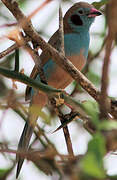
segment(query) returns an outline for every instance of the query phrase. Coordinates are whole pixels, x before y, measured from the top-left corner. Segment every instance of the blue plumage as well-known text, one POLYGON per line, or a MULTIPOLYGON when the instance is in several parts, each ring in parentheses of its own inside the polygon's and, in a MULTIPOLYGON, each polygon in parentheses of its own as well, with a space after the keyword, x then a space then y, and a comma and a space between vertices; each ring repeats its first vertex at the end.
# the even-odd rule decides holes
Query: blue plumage
MULTIPOLYGON (((87 29, 87 32, 83 32, 76 34, 78 33, 70 34, 72 33, 68 34, 65 34, 64 38, 65 54, 66 56, 70 56, 79 54, 82 49, 83 53, 83 54, 85 58, 87 58, 89 45, 89 33, 87 29)), ((54 73, 55 70, 56 72, 57 64, 51 59, 50 58, 44 66, 43 69, 44 69, 44 73, 47 80, 48 80, 52 73, 54 73)), ((38 75, 36 79, 39 80, 40 80, 39 75, 38 75)))

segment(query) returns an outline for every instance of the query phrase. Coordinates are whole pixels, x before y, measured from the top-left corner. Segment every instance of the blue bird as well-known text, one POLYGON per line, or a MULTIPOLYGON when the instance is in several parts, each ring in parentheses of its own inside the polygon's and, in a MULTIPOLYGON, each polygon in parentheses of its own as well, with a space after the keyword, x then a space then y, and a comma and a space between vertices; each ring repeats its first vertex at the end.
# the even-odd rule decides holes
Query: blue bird
MULTIPOLYGON (((95 18, 97 16, 101 15, 101 12, 94 8, 91 4, 83 2, 79 2, 79 3, 74 4, 66 13, 63 19, 64 31, 64 42, 65 54, 68 59, 81 71, 85 65, 88 54, 89 44, 90 38, 89 33, 89 29, 95 18)), ((62 89, 69 85, 72 81, 73 80, 69 74, 68 74, 62 69, 51 59, 50 55, 47 51, 43 51, 40 57, 42 61, 43 68, 48 84, 56 88, 62 88, 62 89)), ((30 114, 28 119, 29 119, 26 123, 22 134, 20 140, 19 144, 18 149, 21 150, 27 151, 29 146, 29 142, 31 138, 33 131, 35 125, 38 118, 37 115, 29 113, 30 114)), ((27 87, 26 92, 26 100, 31 98, 31 103, 36 102, 41 108, 46 104, 48 99, 46 95, 47 94, 41 93, 43 92, 36 93, 31 87, 27 87)), ((58 38, 58 32, 57 30, 51 38, 50 38, 49 42, 52 46, 58 50, 60 46, 60 42, 58 38)), ((24 160, 25 159, 17 155, 17 163, 18 161, 16 177, 17 178, 20 172, 24 160)), ((38 73, 35 67, 34 68, 31 74, 31 78, 35 78, 40 81, 40 78, 38 73)))

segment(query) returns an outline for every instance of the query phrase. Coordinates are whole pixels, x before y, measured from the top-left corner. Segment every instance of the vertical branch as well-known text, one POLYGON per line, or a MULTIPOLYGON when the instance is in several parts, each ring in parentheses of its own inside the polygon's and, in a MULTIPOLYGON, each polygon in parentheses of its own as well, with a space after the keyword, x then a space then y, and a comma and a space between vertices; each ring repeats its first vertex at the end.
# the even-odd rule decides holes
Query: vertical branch
POLYGON ((62 13, 61 4, 59 6, 59 39, 60 43, 59 52, 60 52, 64 55, 65 54, 64 47, 64 34, 63 21, 62 13))
POLYGON ((108 118, 108 112, 110 112, 110 100, 109 100, 107 91, 108 89, 109 73, 110 57, 111 53, 112 45, 113 40, 111 35, 109 32, 106 45, 106 48, 104 60, 102 72, 101 87, 100 105, 100 113, 101 111, 100 117, 103 118, 108 118))
MULTIPOLYGON (((65 54, 64 47, 64 34, 63 21, 62 12, 61 5, 59 5, 59 39, 60 43, 59 52, 63 54, 63 55, 65 54)), ((69 131, 68 128, 67 124, 64 128, 63 126, 63 130, 64 134, 67 147, 68 152, 71 157, 75 156, 74 155, 73 151, 72 144, 69 131)), ((61 114, 59 110, 59 116, 61 123, 62 124, 63 124, 65 120, 61 114)))
POLYGON ((107 96, 107 92, 109 76, 109 72, 110 58, 111 53, 112 49, 112 45, 114 41, 115 38, 116 40, 117 29, 117 25, 116 21, 117 15, 117 1, 113 0, 110 0, 107 7, 107 19, 109 30, 106 43, 106 48, 104 60, 102 76, 102 84, 101 89, 100 106, 101 114, 101 118, 107 118, 108 116, 109 111, 110 113, 110 101, 107 96))

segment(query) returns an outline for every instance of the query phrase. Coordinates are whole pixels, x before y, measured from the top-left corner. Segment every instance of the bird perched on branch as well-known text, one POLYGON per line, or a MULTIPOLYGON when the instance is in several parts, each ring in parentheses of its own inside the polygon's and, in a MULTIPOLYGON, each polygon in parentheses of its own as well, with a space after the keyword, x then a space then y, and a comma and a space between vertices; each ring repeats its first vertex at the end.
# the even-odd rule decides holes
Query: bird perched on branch
MULTIPOLYGON (((64 42, 65 56, 74 64, 77 69, 81 71, 85 65, 88 54, 89 44, 90 38, 89 33, 89 29, 95 18, 97 16, 101 15, 101 12, 96 9, 90 4, 84 2, 80 2, 75 4, 66 12, 66 13, 63 19, 64 31, 64 42)), ((42 63, 45 76, 48 83, 50 85, 56 88, 64 88, 71 83, 72 79, 70 75, 67 73, 61 68, 52 60, 50 55, 47 51, 43 51, 41 55, 40 56, 42 63)), ((31 138, 33 131, 35 125, 38 118, 38 116, 29 112, 29 116, 28 120, 25 125, 19 144, 18 148, 19 150, 28 151, 29 142, 31 138)), ((26 94, 26 100, 30 98, 31 98, 31 103, 32 105, 34 100, 41 108, 47 103, 47 98, 46 94, 39 92, 38 95, 34 91, 31 87, 27 87, 26 94)), ((59 31, 56 31, 52 37, 50 38, 49 42, 52 46, 58 50, 59 50, 60 44, 59 37, 58 35, 59 31)), ((17 172, 16 176, 17 178, 19 174, 24 160, 24 158, 17 155, 17 161, 18 163, 17 168, 17 172)), ((35 78, 40 81, 40 77, 38 73, 34 68, 31 75, 31 78, 35 78)))

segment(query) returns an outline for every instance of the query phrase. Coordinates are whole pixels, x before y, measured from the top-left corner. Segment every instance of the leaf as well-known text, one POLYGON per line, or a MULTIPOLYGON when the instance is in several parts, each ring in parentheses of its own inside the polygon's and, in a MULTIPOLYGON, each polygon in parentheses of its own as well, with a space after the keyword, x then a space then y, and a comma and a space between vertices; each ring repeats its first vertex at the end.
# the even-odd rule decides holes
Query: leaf
POLYGON ((89 154, 85 156, 87 157, 85 157, 82 165, 83 165, 84 172, 91 176, 98 178, 104 178, 105 176, 104 177, 104 173, 98 166, 98 164, 97 164, 95 155, 92 153, 93 154, 89 153, 89 154))
POLYGON ((103 165, 103 158, 105 154, 106 150, 105 149, 105 141, 103 137, 100 133, 97 133, 89 143, 88 146, 88 151, 86 155, 81 162, 81 167, 84 173, 85 173, 90 176, 97 178, 103 178, 105 177, 105 173, 103 165))
POLYGON ((100 9, 101 7, 102 6, 107 4, 108 2, 108 0, 102 0, 98 2, 93 2, 92 4, 96 9, 100 9))
POLYGON ((11 172, 9 171, 12 171, 12 167, 10 168, 4 169, 0 169, 0 180, 2 177, 2 180, 6 179, 7 175, 11 172))
POLYGON ((19 0, 18 2, 20 7, 25 9, 27 4, 28 0, 19 0))
POLYGON ((93 101, 89 101, 91 100, 83 102, 82 106, 83 108, 89 116, 90 116, 93 123, 97 128, 100 122, 98 116, 99 111, 97 102, 93 101))
POLYGON ((98 160, 101 159, 101 161, 106 152, 105 149, 105 140, 103 136, 99 133, 96 133, 93 137, 93 138, 90 142, 89 140, 88 147, 88 152, 94 152, 96 155, 98 160))
POLYGON ((107 120, 109 121, 105 120, 101 122, 100 123, 98 126, 99 129, 102 130, 112 130, 117 129, 117 121, 113 120, 109 120, 111 121, 107 120))

